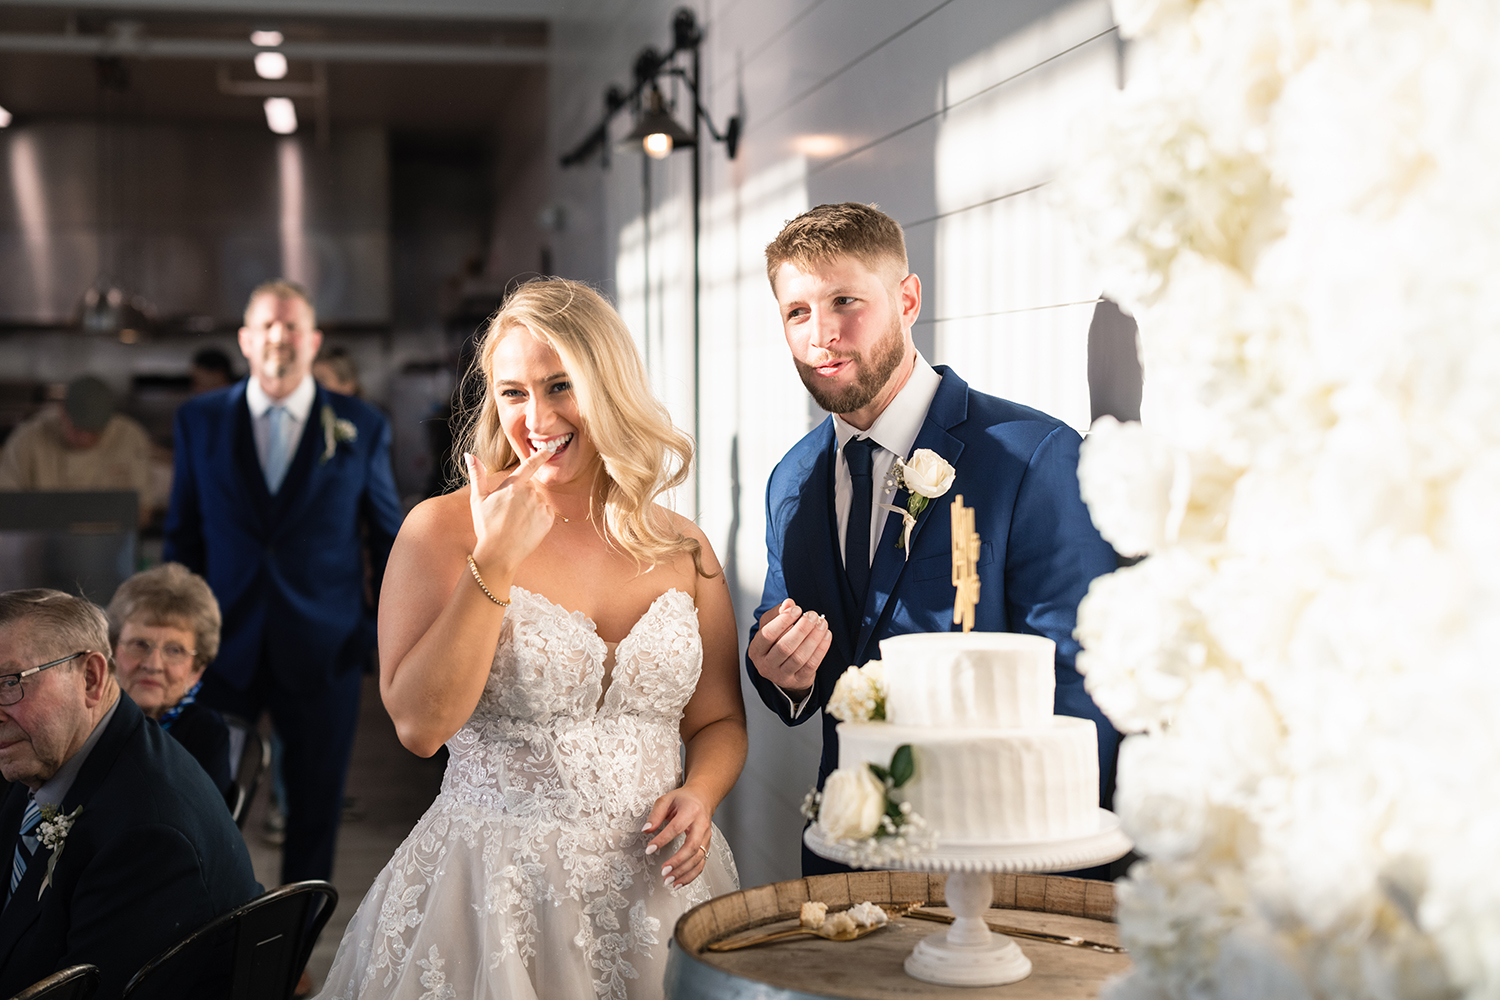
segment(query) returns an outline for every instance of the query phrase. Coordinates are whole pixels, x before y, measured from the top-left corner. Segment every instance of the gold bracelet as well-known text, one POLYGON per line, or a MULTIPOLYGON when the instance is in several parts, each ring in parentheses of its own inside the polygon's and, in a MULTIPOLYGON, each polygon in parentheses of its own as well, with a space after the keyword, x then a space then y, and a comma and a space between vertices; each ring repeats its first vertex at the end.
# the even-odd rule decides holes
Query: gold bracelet
POLYGON ((500 600, 491 592, 482 579, 472 555, 470 554, 465 556, 469 568, 476 582, 485 595, 498 606, 505 607, 510 606, 511 600, 500 600))

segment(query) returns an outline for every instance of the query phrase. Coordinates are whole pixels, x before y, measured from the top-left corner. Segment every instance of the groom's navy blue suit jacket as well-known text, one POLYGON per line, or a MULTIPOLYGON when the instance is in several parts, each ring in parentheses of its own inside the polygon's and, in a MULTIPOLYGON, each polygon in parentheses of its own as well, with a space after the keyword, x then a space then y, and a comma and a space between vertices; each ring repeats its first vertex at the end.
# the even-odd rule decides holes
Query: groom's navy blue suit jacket
MULTIPOLYGON (((826 705, 836 682, 848 666, 879 658, 879 639, 908 633, 953 631, 954 588, 951 581, 950 503, 959 494, 975 512, 975 527, 981 538, 979 602, 975 609, 975 630, 1033 633, 1057 643, 1055 712, 1095 721, 1100 737, 1101 801, 1111 778, 1119 736, 1090 698, 1073 663, 1079 646, 1073 635, 1077 607, 1093 578, 1116 568, 1114 551, 1098 534, 1080 497, 1077 470, 1079 434, 1042 412, 973 390, 949 368, 938 366, 941 382, 913 447, 935 451, 956 470, 949 494, 930 502, 918 517, 911 538, 910 558, 896 547, 902 518, 889 515, 874 555, 866 601, 856 609, 842 564, 834 502, 836 440, 831 417, 820 424, 789 451, 772 473, 767 490, 768 571, 751 638, 762 615, 789 596, 802 608, 825 614, 834 639, 816 675, 813 702, 794 720, 786 697, 747 660, 749 675, 767 706, 791 726, 805 722, 826 705)), ((819 787, 838 762, 837 720, 825 713, 819 787)))
POLYGON ((299 672, 314 668, 339 673, 366 662, 374 641, 374 610, 364 605, 364 550, 377 588, 402 517, 391 469, 389 423, 379 411, 362 401, 318 388, 300 443, 279 492, 270 494, 256 453, 244 382, 184 402, 176 416, 173 492, 166 527, 165 559, 178 561, 205 577, 221 605, 223 624, 220 652, 208 669, 243 691, 261 663, 269 663, 285 687, 296 690, 299 672), (335 441, 330 454, 323 416, 325 408, 355 429, 353 440, 335 441))
MULTIPOLYGON (((49 885, 42 891, 52 850, 40 847, 0 918, 0 996, 8 997, 53 972, 77 963, 97 964, 102 978, 97 1000, 114 1000, 141 966, 214 918, 259 894, 247 850, 217 788, 193 757, 121 692, 118 707, 63 799, 59 812, 68 815, 82 807, 63 844, 49 885)), ((0 803, 0 853, 8 876, 28 791, 15 783, 0 803)))

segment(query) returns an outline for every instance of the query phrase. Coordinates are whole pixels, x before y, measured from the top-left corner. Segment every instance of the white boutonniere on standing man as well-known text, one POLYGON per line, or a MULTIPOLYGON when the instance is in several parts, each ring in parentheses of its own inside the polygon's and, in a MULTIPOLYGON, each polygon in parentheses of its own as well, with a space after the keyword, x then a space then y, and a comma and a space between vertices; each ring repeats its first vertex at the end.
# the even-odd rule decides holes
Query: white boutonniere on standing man
POLYGON ((326 405, 321 408, 321 423, 324 439, 324 450, 319 463, 325 463, 333 457, 339 444, 354 442, 357 438, 357 429, 351 421, 337 417, 332 406, 326 405))
POLYGON ((36 836, 40 846, 45 847, 51 851, 43 881, 38 894, 38 901, 50 885, 57 862, 60 857, 68 834, 83 810, 83 806, 79 805, 69 814, 63 816, 55 805, 42 805, 40 809, 40 820, 36 828, 36 836))
POLYGON ((951 465, 930 449, 917 449, 907 461, 897 460, 886 483, 887 487, 904 489, 909 493, 904 507, 881 503, 882 508, 901 514, 903 518, 903 530, 896 547, 905 549, 908 559, 910 554, 909 539, 917 517, 930 501, 946 494, 953 485, 955 470, 951 465))

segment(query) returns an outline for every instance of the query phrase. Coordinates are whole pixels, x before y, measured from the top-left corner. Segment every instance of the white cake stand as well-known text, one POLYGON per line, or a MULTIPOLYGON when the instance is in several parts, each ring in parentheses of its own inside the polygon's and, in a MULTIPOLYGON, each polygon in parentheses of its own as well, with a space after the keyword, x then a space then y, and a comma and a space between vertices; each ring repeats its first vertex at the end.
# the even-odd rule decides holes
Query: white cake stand
POLYGON ((945 986, 993 986, 1016 982, 1030 974, 1032 964, 1013 939, 990 930, 982 917, 993 901, 991 873, 1064 871, 1107 863, 1125 855, 1132 848, 1114 813, 1100 808, 1098 831, 1079 837, 1046 842, 987 844, 940 844, 936 849, 902 861, 885 861, 873 866, 860 861, 857 852, 847 845, 824 838, 815 823, 804 832, 804 843, 817 855, 855 867, 876 867, 888 870, 947 872, 946 899, 956 918, 950 928, 922 939, 905 962, 905 970, 914 978, 945 986))

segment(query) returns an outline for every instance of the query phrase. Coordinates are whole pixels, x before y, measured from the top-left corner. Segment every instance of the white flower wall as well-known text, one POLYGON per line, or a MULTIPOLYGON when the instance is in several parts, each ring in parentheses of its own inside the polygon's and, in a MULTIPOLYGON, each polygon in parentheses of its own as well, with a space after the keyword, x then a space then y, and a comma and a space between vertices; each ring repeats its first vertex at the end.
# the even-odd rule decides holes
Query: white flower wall
POLYGON ((1138 318, 1146 380, 1142 425, 1098 425, 1086 446, 1081 481, 1098 526, 1119 550, 1147 558, 1096 583, 1080 610, 1081 666, 1097 702, 1130 736, 1122 752, 1117 806, 1145 859, 1120 886, 1120 922, 1137 967, 1111 997, 1500 997, 1500 365, 1500 5, 1490 0, 1115 0, 1117 21, 1133 45, 1131 82, 1088 137, 1066 187, 1115 298, 1138 318))

